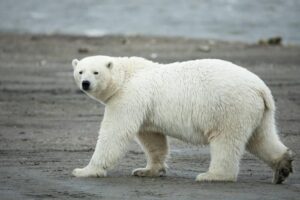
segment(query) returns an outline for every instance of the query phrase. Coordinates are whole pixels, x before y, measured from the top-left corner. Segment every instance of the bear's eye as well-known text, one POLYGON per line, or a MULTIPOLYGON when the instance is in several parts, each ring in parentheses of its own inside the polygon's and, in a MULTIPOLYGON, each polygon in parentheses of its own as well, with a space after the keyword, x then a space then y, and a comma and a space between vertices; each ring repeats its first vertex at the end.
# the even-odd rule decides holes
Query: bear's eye
POLYGON ((98 75, 98 72, 95 72, 92 74, 97 75, 98 75))
POLYGON ((82 74, 84 72, 80 71, 79 70, 79 74, 82 74))

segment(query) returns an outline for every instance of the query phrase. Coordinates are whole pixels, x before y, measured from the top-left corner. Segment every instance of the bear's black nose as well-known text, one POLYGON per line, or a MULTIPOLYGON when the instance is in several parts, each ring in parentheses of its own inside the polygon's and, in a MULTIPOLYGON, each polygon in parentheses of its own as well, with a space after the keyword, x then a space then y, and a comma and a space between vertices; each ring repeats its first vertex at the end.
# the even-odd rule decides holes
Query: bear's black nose
POLYGON ((89 90, 90 84, 90 82, 86 80, 82 81, 82 89, 86 91, 89 90))

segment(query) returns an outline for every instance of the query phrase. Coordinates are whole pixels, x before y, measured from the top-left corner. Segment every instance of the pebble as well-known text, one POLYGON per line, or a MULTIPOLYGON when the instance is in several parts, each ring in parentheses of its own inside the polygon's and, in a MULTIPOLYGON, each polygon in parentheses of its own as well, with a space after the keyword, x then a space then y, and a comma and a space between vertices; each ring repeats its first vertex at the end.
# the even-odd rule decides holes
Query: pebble
POLYGON ((206 45, 201 45, 203 46, 199 46, 195 49, 198 51, 205 52, 210 52, 211 50, 210 46, 206 45))
POLYGON ((89 49, 84 47, 80 47, 79 49, 78 47, 78 53, 80 53, 84 54, 89 52, 89 49))
POLYGON ((150 56, 152 59, 156 59, 158 56, 158 54, 156 53, 151 53, 150 56))

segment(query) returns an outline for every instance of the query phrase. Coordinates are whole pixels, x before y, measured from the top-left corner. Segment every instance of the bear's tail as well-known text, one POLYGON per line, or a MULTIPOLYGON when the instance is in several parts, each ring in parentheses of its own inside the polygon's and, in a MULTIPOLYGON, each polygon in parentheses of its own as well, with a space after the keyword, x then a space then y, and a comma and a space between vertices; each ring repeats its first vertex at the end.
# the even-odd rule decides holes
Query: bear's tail
POLYGON ((270 90, 266 85, 260 92, 264 102, 265 108, 265 112, 267 111, 271 111, 275 112, 275 103, 272 95, 270 90))

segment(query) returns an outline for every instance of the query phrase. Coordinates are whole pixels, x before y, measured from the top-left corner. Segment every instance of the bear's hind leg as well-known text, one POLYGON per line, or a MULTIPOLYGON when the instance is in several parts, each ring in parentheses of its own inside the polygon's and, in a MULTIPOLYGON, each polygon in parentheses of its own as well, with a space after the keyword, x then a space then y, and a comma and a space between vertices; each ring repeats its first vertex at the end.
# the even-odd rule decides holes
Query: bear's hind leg
POLYGON ((289 175, 292 171, 292 163, 294 155, 291 150, 290 150, 281 142, 276 130, 275 122, 274 117, 274 113, 270 112, 266 113, 262 123, 253 134, 249 140, 247 146, 247 150, 254 155, 265 162, 272 168, 274 172, 273 177, 273 183, 278 184, 282 183, 289 175))
POLYGON ((147 166, 144 168, 140 168, 133 170, 132 175, 137 176, 143 177, 146 176, 164 176, 166 173, 166 166, 165 161, 167 157, 168 153, 168 148, 167 137, 164 135, 160 133, 156 132, 140 132, 137 137, 139 142, 145 153, 147 158, 147 166))
POLYGON ((247 140, 246 138, 247 136, 237 132, 235 133, 221 133, 211 141, 210 140, 211 159, 209 170, 205 173, 200 174, 196 177, 196 181, 229 181, 233 182, 237 180, 237 178, 239 171, 239 163, 245 149, 245 145, 247 140))

